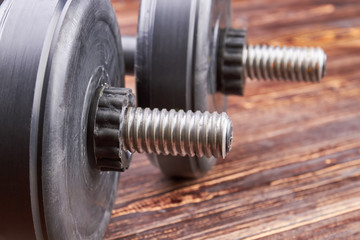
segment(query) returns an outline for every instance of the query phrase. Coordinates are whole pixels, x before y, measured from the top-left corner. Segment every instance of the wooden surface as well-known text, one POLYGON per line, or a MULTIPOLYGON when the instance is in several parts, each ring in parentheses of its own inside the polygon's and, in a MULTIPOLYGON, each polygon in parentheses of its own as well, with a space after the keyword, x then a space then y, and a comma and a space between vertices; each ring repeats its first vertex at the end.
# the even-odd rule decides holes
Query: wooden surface
MULTIPOLYGON (((321 84, 312 84, 248 82, 245 97, 230 97, 228 112, 234 124, 235 137, 232 151, 226 160, 221 160, 215 168, 203 178, 192 181, 176 181, 168 179, 149 163, 145 156, 136 155, 130 170, 122 175, 118 195, 106 239, 142 239, 146 238, 163 239, 291 239, 360 239, 360 0, 239 0, 233 2, 235 26, 248 26, 250 43, 266 43, 284 45, 308 45, 321 46, 328 53, 327 76, 321 84)), ((139 1, 130 1, 113 0, 123 35, 136 33, 137 14, 139 1)), ((130 79, 127 86, 134 86, 134 80, 130 79)))

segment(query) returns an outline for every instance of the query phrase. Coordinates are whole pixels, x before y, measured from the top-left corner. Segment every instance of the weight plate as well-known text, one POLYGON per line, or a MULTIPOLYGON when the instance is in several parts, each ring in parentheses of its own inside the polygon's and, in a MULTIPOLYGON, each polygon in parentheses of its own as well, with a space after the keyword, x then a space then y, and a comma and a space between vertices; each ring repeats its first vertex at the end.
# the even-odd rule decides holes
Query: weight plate
POLYGON ((43 238, 42 234, 45 224, 42 209, 41 179, 38 178, 41 165, 38 161, 38 140, 39 102, 41 98, 41 87, 44 79, 37 77, 44 72, 43 61, 42 49, 50 42, 46 39, 47 31, 51 26, 51 20, 55 12, 60 11, 62 7, 55 1, 4 0, 0 7, 0 103, 0 142, 0 152, 1 156, 0 165, 0 189, 1 195, 0 214, 0 239, 28 239, 43 238))
POLYGON ((1 75, 0 88, 0 114, 0 136, 1 142, 0 151, 2 155, 0 173, 0 189, 2 193, 0 238, 13 239, 101 239, 105 233, 116 194, 119 174, 112 172, 101 172, 91 167, 92 154, 87 148, 87 121, 90 102, 97 86, 106 83, 116 87, 124 87, 124 66, 119 31, 115 14, 109 0, 60 0, 56 1, 30 0, 5 0, 0 7, 0 71, 1 75))
MULTIPOLYGON (((230 0, 143 0, 140 7, 135 67, 137 86, 138 105, 142 107, 176 109, 181 109, 197 111, 223 112, 226 108, 226 98, 221 94, 216 93, 216 72, 218 39, 219 29, 231 26, 230 0)), ((179 157, 150 155, 150 159, 156 165, 167 175, 178 177, 198 177, 210 170, 216 162, 216 158, 179 157)))

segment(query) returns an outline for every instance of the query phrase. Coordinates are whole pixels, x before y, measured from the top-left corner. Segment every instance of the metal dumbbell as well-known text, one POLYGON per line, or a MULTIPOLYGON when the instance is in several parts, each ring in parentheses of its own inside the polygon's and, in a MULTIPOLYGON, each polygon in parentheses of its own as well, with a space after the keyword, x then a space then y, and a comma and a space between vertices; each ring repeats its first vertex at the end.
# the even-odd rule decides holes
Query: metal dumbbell
POLYGON ((0 74, 0 127, 0 190, 1 194, 0 215, 0 239, 99 239, 103 237, 108 223, 118 187, 119 172, 128 169, 132 152, 141 152, 176 155, 225 157, 231 147, 232 133, 231 123, 226 114, 193 112, 157 110, 135 108, 135 98, 131 91, 124 88, 124 59, 121 43, 121 38, 113 8, 108 0, 57 0, 53 1, 33 0, 4 0, 0 6, 0 74))
MULTIPOLYGON (((230 121, 225 114, 208 114, 206 110, 221 112, 226 109, 226 98, 221 92, 241 93, 245 76, 292 76, 300 78, 307 73, 306 68, 301 68, 301 73, 289 70, 276 59, 285 59, 284 54, 289 57, 288 51, 278 51, 275 60, 263 61, 271 49, 259 51, 243 44, 245 37, 243 32, 231 30, 230 1, 222 0, 163 0, 142 2, 137 42, 130 39, 130 47, 125 46, 130 58, 136 52, 134 60, 127 61, 131 67, 135 63, 138 102, 142 108, 135 108, 133 93, 124 87, 124 54, 115 14, 108 0, 57 0, 53 1, 31 0, 5 0, 0 2, 0 71, 2 78, 0 82, 0 132, 1 146, 0 191, 3 195, 0 206, 1 220, 0 238, 11 239, 98 239, 103 236, 109 220, 118 185, 119 172, 128 169, 132 152, 161 153, 165 155, 181 155, 177 157, 151 155, 151 159, 165 173, 172 176, 195 177, 204 174, 215 164, 217 157, 226 155, 231 146, 232 130, 230 121), (279 72, 266 70, 271 62, 280 67, 279 72), (184 109, 187 113, 170 109, 184 109)), ((320 71, 324 69, 319 63, 316 68, 308 67, 320 71)), ((305 56, 300 50, 294 53, 305 56)), ((320 59, 321 54, 312 54, 320 59)))
MULTIPOLYGON (((175 109, 177 108, 195 111, 225 111, 227 106, 227 94, 243 95, 246 79, 298 81, 318 82, 325 75, 326 55, 320 48, 253 46, 247 44, 246 31, 232 28, 230 0, 143 0, 140 7, 137 37, 129 36, 122 39, 125 56, 126 73, 135 74, 138 96, 138 105, 142 107, 175 109)), ((211 169, 216 162, 216 158, 178 157, 149 155, 149 159, 167 175, 185 177, 197 177, 211 169)))

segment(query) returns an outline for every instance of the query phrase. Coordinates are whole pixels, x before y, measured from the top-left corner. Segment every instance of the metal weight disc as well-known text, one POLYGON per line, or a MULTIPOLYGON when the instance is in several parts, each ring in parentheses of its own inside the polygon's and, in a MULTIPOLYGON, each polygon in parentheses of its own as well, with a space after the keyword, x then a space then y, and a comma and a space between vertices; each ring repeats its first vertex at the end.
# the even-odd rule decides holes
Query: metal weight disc
POLYGON ((119 173, 99 172, 91 166, 93 156, 87 148, 87 122, 90 102, 97 86, 105 83, 119 87, 124 86, 124 65, 119 32, 115 14, 109 0, 60 0, 56 1, 30 0, 5 0, 0 7, 0 102, 0 142, 0 191, 2 195, 0 207, 0 239, 99 239, 103 237, 111 214, 112 205, 116 196, 119 173))
POLYGON ((42 209, 41 179, 37 178, 41 175, 41 165, 38 154, 39 104, 41 97, 41 89, 44 79, 38 79, 39 71, 44 73, 44 67, 40 66, 42 51, 45 45, 47 33, 47 29, 51 28, 51 20, 58 7, 56 1, 4 0, 0 7, 0 120, 0 191, 1 195, 0 214, 0 239, 29 239, 42 238, 43 234, 42 229, 45 225, 42 209))
MULTIPOLYGON (((142 107, 176 109, 181 109, 197 111, 223 112, 226 108, 226 97, 216 93, 216 62, 219 29, 231 26, 230 0, 143 0, 140 7, 135 68, 137 83, 138 106, 142 107)), ((199 177, 211 169, 216 162, 216 158, 179 157, 150 155, 150 159, 156 165, 167 175, 178 177, 199 177)))

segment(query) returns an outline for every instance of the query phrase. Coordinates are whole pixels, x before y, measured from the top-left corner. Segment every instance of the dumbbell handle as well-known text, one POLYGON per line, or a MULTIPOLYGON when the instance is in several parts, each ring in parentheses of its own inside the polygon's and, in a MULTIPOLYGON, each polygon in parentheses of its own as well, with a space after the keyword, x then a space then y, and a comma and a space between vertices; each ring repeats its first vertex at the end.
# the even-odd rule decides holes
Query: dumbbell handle
POLYGON ((125 171, 129 166, 131 157, 127 152, 152 153, 165 155, 199 157, 220 157, 225 158, 230 151, 233 137, 233 130, 231 121, 226 113, 193 112, 189 111, 161 110, 156 109, 152 110, 148 109, 135 108, 135 97, 130 89, 104 86, 98 89, 93 103, 89 121, 93 130, 90 134, 91 143, 93 144, 97 167, 102 170, 125 171))
POLYGON ((124 54, 125 62, 125 71, 127 75, 134 75, 135 57, 137 42, 136 43, 137 39, 136 36, 125 36, 123 37, 122 38, 122 45, 124 54))

